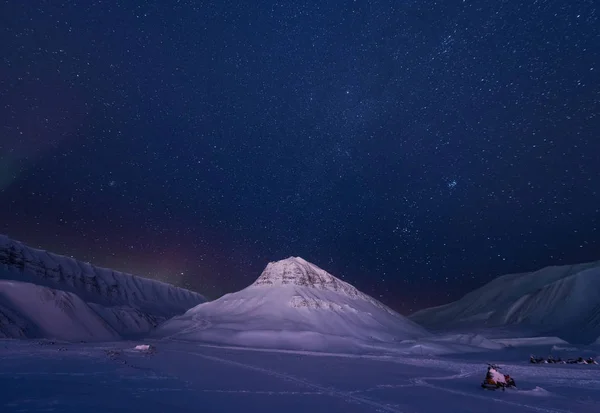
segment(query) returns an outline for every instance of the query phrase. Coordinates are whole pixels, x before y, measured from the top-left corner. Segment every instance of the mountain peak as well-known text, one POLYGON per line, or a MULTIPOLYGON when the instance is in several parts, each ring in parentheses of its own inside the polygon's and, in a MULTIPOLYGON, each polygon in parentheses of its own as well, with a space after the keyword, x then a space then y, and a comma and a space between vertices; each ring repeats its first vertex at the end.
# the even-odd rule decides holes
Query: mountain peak
POLYGON ((401 340, 429 336, 428 332, 373 298, 361 292, 347 282, 342 281, 315 265, 299 257, 290 257, 283 260, 269 263, 260 276, 252 285, 239 291, 225 295, 216 300, 201 304, 187 311, 184 315, 173 318, 160 326, 157 330, 156 337, 173 337, 235 345, 324 351, 331 351, 332 346, 362 346, 366 343, 378 342, 395 344, 401 340))
POLYGON ((330 274, 324 270, 300 257, 289 257, 289 258, 274 262, 270 262, 262 273, 252 286, 264 286, 293 285, 305 287, 324 289, 343 292, 349 295, 356 296, 361 294, 354 287, 330 274))

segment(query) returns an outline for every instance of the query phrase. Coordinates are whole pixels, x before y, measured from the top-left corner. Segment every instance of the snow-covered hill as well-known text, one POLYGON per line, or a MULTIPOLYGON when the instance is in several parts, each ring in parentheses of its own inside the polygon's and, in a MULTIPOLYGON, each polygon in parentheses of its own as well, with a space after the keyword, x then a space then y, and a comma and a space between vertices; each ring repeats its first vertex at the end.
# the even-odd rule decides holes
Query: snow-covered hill
POLYGON ((63 339, 111 339, 148 332, 161 322, 205 301, 204 297, 197 293, 153 280, 101 268, 66 257, 31 248, 0 234, 0 337, 43 337, 63 339))
POLYGON ((440 330, 480 330, 494 328, 504 331, 538 335, 557 336, 570 342, 579 343, 590 343, 600 336, 600 262, 595 262, 570 266, 560 266, 548 267, 535 272, 505 275, 466 295, 458 301, 442 306, 422 310, 411 315, 410 319, 428 328, 440 330))
POLYGON ((157 336, 244 346, 275 348, 334 351, 342 348, 398 342, 405 339, 428 337, 430 333, 376 300, 314 265, 300 258, 292 257, 281 261, 269 263, 259 278, 250 286, 238 292, 226 295, 217 300, 199 305, 180 316, 174 318, 159 326, 154 332, 157 336))

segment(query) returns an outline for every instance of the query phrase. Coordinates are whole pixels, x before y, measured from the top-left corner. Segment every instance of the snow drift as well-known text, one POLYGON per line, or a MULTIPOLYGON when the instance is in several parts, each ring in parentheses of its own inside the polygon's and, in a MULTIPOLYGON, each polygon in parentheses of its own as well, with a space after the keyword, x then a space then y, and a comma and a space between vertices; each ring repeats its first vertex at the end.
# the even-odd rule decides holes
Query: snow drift
POLYGON ((64 339, 106 340, 148 332, 161 322, 205 301, 200 294, 157 281, 101 268, 66 257, 31 248, 0 234, 0 337, 19 338, 31 338, 38 337, 64 339))
POLYGON ((590 343, 600 335, 600 262, 568 266, 560 266, 548 267, 535 272, 505 275, 494 280, 453 303, 420 311, 410 316, 411 320, 431 329, 444 330, 476 330, 495 329, 527 336, 556 336, 573 343, 590 343))
POLYGON ((226 295, 214 301, 198 305, 181 316, 176 317, 159 326, 154 332, 157 336, 241 346, 288 349, 335 351, 348 348, 397 342, 403 340, 430 336, 427 331, 349 284, 340 280, 318 267, 300 258, 292 257, 281 261, 269 263, 258 279, 250 286, 238 292, 226 295))

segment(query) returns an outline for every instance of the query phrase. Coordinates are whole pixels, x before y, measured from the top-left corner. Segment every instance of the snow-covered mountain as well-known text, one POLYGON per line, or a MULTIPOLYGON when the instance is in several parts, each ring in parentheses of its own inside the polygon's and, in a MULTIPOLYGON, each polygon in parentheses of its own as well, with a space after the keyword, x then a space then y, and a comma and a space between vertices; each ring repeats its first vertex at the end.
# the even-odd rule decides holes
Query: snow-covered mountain
POLYGON ((453 303, 420 311, 411 315, 410 319, 428 328, 439 330, 476 330, 493 329, 510 333, 529 334, 559 337, 573 343, 588 343, 594 341, 600 334, 600 261, 577 265, 547 267, 535 272, 505 275, 497 278, 453 303))
POLYGON ((429 337, 429 332, 347 283, 340 280, 318 267, 300 258, 292 257, 281 261, 269 263, 258 279, 250 286, 238 292, 228 294, 214 301, 198 305, 181 316, 176 317, 159 326, 154 332, 158 336, 242 346, 314 350, 343 348, 396 342, 406 339, 429 337))
POLYGON ((189 308, 206 301, 200 294, 157 281, 101 268, 70 258, 35 249, 0 234, 0 337, 13 337, 20 338, 43 337, 63 339, 105 340, 148 332, 162 321, 185 312, 189 308))

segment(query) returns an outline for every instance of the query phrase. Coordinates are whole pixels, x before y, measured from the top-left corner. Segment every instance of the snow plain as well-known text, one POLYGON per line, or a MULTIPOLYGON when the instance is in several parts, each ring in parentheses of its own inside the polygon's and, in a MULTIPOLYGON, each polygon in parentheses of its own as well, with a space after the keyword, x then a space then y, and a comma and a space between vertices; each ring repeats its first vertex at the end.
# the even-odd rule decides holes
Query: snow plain
MULTIPOLYGON (((526 363, 531 348, 445 356, 388 354, 370 355, 355 355, 248 349, 212 346, 171 340, 136 342, 122 341, 111 343, 54 343, 47 341, 0 340, 0 411, 4 413, 29 412, 142 412, 146 413, 163 412, 308 412, 471 413, 488 412, 592 413, 600 411, 600 366, 574 365, 533 365, 526 363), (484 376, 487 362, 499 362, 503 370, 515 378, 519 389, 507 392, 484 390, 478 387, 484 376), (134 350, 138 344, 153 344, 154 352, 134 350)), ((538 352, 551 351, 547 346, 538 348, 538 352)))

